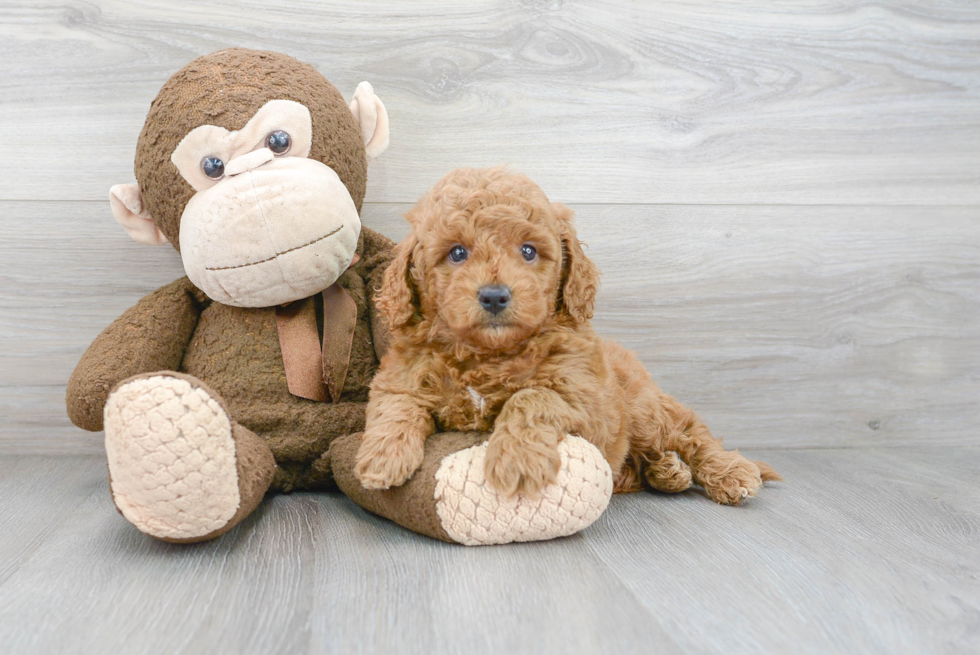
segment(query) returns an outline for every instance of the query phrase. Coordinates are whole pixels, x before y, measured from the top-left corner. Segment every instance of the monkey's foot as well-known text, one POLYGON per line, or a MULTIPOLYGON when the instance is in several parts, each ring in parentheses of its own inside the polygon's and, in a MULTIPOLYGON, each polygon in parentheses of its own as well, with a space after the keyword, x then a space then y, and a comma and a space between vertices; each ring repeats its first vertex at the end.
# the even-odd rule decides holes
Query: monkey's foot
POLYGON ((170 542, 197 542, 216 537, 231 529, 256 507, 270 485, 275 468, 272 453, 261 438, 231 420, 219 398, 193 377, 169 372, 136 376, 122 383, 110 395, 105 407, 105 436, 112 496, 118 510, 127 520, 145 534, 170 542))
POLYGON ((601 453, 583 438, 568 436, 559 446, 561 463, 556 482, 543 488, 540 496, 532 500, 521 496, 507 498, 486 483, 483 471, 487 448, 485 434, 440 433, 427 438, 422 466, 404 485, 381 491, 364 489, 353 474, 353 464, 360 442, 360 435, 351 435, 334 441, 329 454, 335 480, 342 490, 359 505, 414 531, 447 541, 470 545, 484 545, 543 540, 574 534, 591 525, 604 511, 612 495, 613 485, 611 470, 601 453))

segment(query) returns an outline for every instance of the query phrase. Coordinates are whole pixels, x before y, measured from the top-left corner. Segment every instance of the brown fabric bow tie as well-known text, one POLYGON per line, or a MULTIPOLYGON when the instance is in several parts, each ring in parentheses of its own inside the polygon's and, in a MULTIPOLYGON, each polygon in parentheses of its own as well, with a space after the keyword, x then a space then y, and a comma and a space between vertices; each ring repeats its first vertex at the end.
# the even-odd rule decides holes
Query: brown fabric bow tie
POLYGON ((319 338, 317 323, 315 296, 310 297, 276 308, 277 328, 289 392, 295 396, 321 402, 339 402, 349 367, 354 333, 357 320, 357 305, 348 292, 336 282, 321 293, 323 301, 323 333, 322 348, 319 338))

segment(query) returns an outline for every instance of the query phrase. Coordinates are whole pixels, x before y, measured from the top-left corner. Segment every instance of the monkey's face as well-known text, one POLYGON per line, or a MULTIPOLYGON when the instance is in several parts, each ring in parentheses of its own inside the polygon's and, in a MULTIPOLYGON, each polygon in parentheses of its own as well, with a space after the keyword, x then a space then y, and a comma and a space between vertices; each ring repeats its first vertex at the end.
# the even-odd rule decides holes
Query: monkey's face
POLYGON ((179 244, 185 270, 190 280, 211 298, 224 304, 246 307, 270 307, 313 295, 333 283, 352 263, 361 227, 357 209, 346 187, 332 168, 309 157, 313 127, 309 110, 299 102, 275 99, 262 106, 241 130, 235 131, 204 124, 189 132, 170 156, 173 164, 196 193, 185 206, 180 222, 179 244))
POLYGON ((367 81, 359 84, 349 104, 334 86, 311 66, 279 53, 229 48, 197 58, 175 74, 165 84, 152 104, 137 144, 135 167, 138 184, 117 184, 109 191, 113 215, 133 239, 145 244, 173 244, 181 255, 188 278, 212 299, 225 304, 246 307, 270 307, 313 295, 334 283, 354 258, 360 231, 359 212, 365 189, 368 158, 375 158, 387 148, 389 135, 386 109, 367 81))

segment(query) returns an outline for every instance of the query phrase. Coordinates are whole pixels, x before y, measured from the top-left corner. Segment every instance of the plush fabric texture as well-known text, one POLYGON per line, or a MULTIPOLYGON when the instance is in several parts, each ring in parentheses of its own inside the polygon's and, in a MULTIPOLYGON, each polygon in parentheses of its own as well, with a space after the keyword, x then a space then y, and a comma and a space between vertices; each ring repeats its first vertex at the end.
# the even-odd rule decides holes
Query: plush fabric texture
POLYGON ((110 396, 105 412, 107 457, 112 477, 112 497, 119 511, 143 532, 162 538, 190 538, 204 536, 225 526, 238 510, 240 501, 231 421, 217 403, 200 388, 194 389, 188 381, 166 376, 152 376, 125 383, 110 396))
POLYGON ((275 308, 237 308, 203 300, 200 323, 187 345, 180 370, 204 380, 223 397, 236 421, 264 437, 280 463, 310 463, 325 452, 332 438, 363 430, 365 403, 370 382, 378 364, 373 342, 371 319, 377 317, 369 300, 368 282, 375 267, 386 265, 390 258, 392 244, 384 237, 365 228, 362 259, 337 280, 357 305, 357 316, 349 366, 343 391, 337 403, 317 402, 293 396, 288 389, 277 328, 275 308))
POLYGON ((354 434, 335 440, 331 446, 328 454, 336 482, 343 492, 363 508, 416 532, 448 542, 456 542, 443 527, 435 502, 436 475, 446 456, 479 444, 486 440, 487 434, 472 432, 468 433, 443 433, 432 436, 425 444, 425 456, 421 466, 414 476, 400 486, 385 490, 370 490, 364 488, 354 474, 354 465, 362 435, 354 434))
POLYGON ((373 336, 387 331, 370 298, 392 256, 393 242, 368 228, 362 228, 357 262, 337 280, 357 306, 357 319, 343 392, 336 403, 310 401, 289 394, 273 308, 237 308, 213 302, 185 278, 159 289, 128 310, 98 337, 83 357, 69 382, 67 398, 69 416, 76 425, 91 430, 103 429, 103 409, 111 389, 122 380, 141 373, 171 371, 192 375, 221 399, 232 421, 263 437, 280 465, 273 483, 273 489, 335 488, 331 476, 311 467, 336 437, 362 431, 369 384, 379 364, 373 336))
POLYGON ((487 450, 487 442, 452 454, 444 458, 436 474, 435 499, 437 512, 443 528, 453 540, 466 545, 486 545, 543 540, 571 535, 588 527, 605 511, 613 492, 612 472, 600 451, 581 437, 567 436, 559 445, 560 465, 555 482, 545 487, 539 497, 507 496, 488 485, 484 472, 487 450))
POLYGON ((486 545, 550 539, 573 534, 591 525, 604 511, 612 495, 612 472, 599 451, 581 438, 568 436, 560 445, 561 466, 556 483, 546 488, 539 498, 505 497, 487 485, 483 473, 487 433, 436 433, 425 440, 423 464, 403 485, 383 490, 365 489, 355 476, 353 469, 362 435, 356 434, 334 440, 328 454, 337 484, 343 492, 363 508, 411 530, 445 541, 467 545, 486 545))
POLYGON ((125 230, 130 237, 139 243, 150 245, 162 245, 168 243, 167 239, 155 224, 150 216, 143 209, 138 184, 115 184, 110 189, 110 205, 114 218, 125 230))
POLYGON ((261 107, 271 100, 280 99, 297 101, 310 109, 313 127, 310 157, 332 168, 347 187, 359 213, 366 186, 366 156, 360 129, 342 95, 313 67, 284 54, 235 48, 224 50, 197 58, 175 74, 166 82, 152 104, 137 144, 135 170, 145 208, 172 244, 179 249, 180 216, 183 209, 195 190, 184 180, 170 159, 175 148, 193 128, 203 125, 212 125, 235 131, 242 129, 261 107), (212 105, 208 99, 219 94, 224 100, 218 105, 212 105))
POLYGON ((370 82, 364 81, 359 84, 349 105, 352 113, 359 125, 364 139, 366 154, 369 159, 375 159, 389 147, 389 137, 388 118, 386 108, 374 92, 370 82))
POLYGON ((141 373, 179 369, 185 348, 196 328, 200 314, 200 305, 194 288, 185 277, 154 291, 125 312, 101 333, 89 347, 77 365, 67 385, 66 402, 69 419, 78 427, 91 431, 103 430, 103 410, 110 391, 121 381, 141 373))
POLYGON ((202 383, 189 376, 165 373, 139 376, 123 382, 111 393, 105 408, 106 448, 113 499, 120 513, 144 533, 172 542, 194 542, 211 538, 227 531, 252 511, 264 495, 272 480, 275 464, 269 448, 251 432, 232 423, 220 401, 202 383))
POLYGON ((310 110, 302 104, 287 100, 273 100, 265 103, 240 131, 230 131, 214 125, 203 125, 194 129, 183 138, 169 158, 182 176, 197 192, 218 185, 220 181, 207 177, 201 167, 202 157, 216 157, 225 163, 225 176, 233 176, 277 158, 267 146, 255 150, 256 144, 263 144, 265 137, 274 130, 285 130, 290 138, 290 146, 282 157, 307 158, 312 144, 312 122, 310 110))
POLYGON ((226 178, 218 185, 197 193, 186 206, 181 222, 180 249, 185 271, 192 282, 212 299, 224 304, 242 307, 268 307, 298 300, 313 295, 335 280, 351 264, 361 225, 357 211, 344 185, 333 170, 314 160, 295 157, 284 157, 238 175, 226 178))

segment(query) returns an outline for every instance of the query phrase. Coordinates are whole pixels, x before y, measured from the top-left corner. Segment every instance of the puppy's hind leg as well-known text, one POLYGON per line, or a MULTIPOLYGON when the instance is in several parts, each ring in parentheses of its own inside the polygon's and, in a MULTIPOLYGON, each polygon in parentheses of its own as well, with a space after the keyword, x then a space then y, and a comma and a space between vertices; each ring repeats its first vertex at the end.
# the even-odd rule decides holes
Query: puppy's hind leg
POLYGON ((649 488, 665 493, 678 493, 686 490, 692 485, 692 475, 690 469, 678 456, 675 452, 662 452, 649 445, 657 441, 652 437, 643 440, 647 448, 637 447, 635 439, 615 481, 615 493, 630 493, 649 488))
POLYGON ((676 452, 670 451, 663 453, 656 453, 662 455, 659 459, 652 459, 648 462, 643 471, 646 481, 652 488, 665 493, 678 493, 684 491, 690 487, 692 482, 692 474, 690 469, 679 457, 676 452))
POLYGON ((639 469, 650 486, 661 491, 682 491, 691 480, 702 487, 710 498, 721 504, 738 505, 746 498, 754 496, 765 481, 782 479, 767 463, 750 461, 735 451, 727 451, 693 412, 652 385, 635 395, 631 450, 627 464, 643 462, 639 469), (688 466, 680 463, 674 453, 688 466))
POLYGON ((664 435, 664 447, 677 452, 691 468, 695 483, 701 485, 710 498, 721 504, 738 505, 746 498, 755 496, 763 481, 782 479, 774 469, 764 462, 752 462, 735 451, 726 451, 720 439, 715 438, 695 413, 661 392, 658 418, 663 421, 664 435))
POLYGON ((633 353, 613 342, 606 342, 606 353, 627 401, 626 411, 629 434, 629 450, 616 481, 616 491, 638 491, 645 482, 655 489, 671 492, 683 491, 691 481, 702 486, 709 497, 719 503, 737 505, 750 496, 754 496, 765 480, 779 480, 779 475, 767 464, 753 462, 736 453, 727 451, 693 412, 662 392, 650 378, 642 364, 633 353), (676 454, 686 467, 672 453, 676 454))

